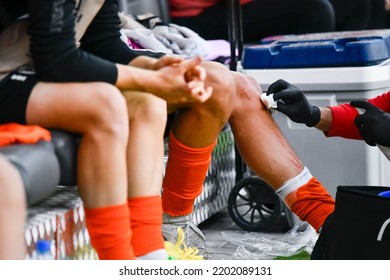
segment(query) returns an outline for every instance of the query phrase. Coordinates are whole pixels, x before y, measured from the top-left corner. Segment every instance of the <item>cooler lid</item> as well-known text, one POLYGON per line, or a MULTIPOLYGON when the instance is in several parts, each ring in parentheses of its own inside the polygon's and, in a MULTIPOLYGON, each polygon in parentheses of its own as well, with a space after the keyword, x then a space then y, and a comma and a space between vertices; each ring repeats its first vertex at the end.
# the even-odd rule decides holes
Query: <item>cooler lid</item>
POLYGON ((390 29, 382 29, 380 30, 371 30, 351 31, 320 33, 316 33, 300 35, 289 35, 269 37, 262 40, 257 45, 247 46, 244 48, 241 62, 243 69, 255 69, 296 68, 321 67, 369 66, 378 64, 390 57, 390 29))

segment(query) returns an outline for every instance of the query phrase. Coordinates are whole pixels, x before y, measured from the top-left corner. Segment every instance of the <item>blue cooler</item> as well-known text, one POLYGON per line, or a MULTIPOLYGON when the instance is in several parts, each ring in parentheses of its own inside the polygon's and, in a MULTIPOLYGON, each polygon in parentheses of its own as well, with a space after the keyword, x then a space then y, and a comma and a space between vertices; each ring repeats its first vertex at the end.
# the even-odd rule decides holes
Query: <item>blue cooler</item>
POLYGON ((379 64, 389 58, 390 36, 390 29, 388 30, 375 30, 348 32, 338 32, 297 35, 276 36, 264 39, 257 45, 246 47, 243 53, 242 60, 242 66, 246 69, 266 69, 289 68, 326 67, 366 66, 379 64))
MULTIPOLYGON (((241 63, 238 67, 238 71, 254 77, 265 92, 271 83, 279 79, 283 79, 301 88, 311 103, 318 106, 324 106, 348 103, 352 100, 365 100, 390 90, 390 30, 371 30, 367 31, 339 32, 271 37, 261 41, 258 45, 244 47, 241 63)), ((363 141, 342 139, 338 137, 326 138, 321 131, 291 122, 284 114, 275 111, 273 115, 283 132, 298 154, 311 171, 328 189, 333 197, 336 193, 336 187, 342 185, 355 185, 390 186, 390 163, 382 154, 378 148, 369 146, 363 141)))

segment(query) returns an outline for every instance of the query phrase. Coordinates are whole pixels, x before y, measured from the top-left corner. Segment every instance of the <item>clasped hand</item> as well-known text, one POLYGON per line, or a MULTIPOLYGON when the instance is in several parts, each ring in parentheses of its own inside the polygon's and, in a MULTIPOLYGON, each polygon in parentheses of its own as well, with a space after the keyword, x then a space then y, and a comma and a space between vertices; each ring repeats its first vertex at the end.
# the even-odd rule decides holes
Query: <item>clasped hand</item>
POLYGON ((181 57, 165 56, 156 61, 153 68, 158 73, 161 85, 160 90, 155 94, 167 101, 168 104, 172 104, 194 102, 202 103, 209 99, 212 93, 212 87, 205 87, 206 72, 204 68, 199 64, 203 61, 200 57, 192 58, 184 61, 181 57))

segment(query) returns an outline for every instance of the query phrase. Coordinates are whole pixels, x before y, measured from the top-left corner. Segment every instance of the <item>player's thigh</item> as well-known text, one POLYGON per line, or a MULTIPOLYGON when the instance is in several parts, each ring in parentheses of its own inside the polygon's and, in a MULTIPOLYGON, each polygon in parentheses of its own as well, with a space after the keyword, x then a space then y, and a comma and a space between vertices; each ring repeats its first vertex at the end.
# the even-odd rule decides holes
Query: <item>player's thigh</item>
POLYGON ((33 89, 27 104, 26 115, 27 123, 36 124, 46 127, 60 128, 75 132, 83 132, 87 126, 109 122, 116 123, 127 122, 127 110, 125 100, 119 90, 107 83, 93 82, 95 83, 38 83, 33 89))

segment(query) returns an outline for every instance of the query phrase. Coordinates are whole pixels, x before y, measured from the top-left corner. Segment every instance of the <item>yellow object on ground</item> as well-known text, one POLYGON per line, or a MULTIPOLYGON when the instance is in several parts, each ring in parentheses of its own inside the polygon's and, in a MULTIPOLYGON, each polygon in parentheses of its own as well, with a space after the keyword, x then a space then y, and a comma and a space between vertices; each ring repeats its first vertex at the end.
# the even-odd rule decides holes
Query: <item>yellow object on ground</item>
POLYGON ((187 247, 185 243, 184 242, 185 234, 182 228, 178 227, 177 231, 178 229, 177 240, 175 244, 174 244, 168 241, 165 241, 164 245, 167 252, 170 257, 177 260, 202 260, 205 258, 201 255, 198 255, 199 250, 195 247, 187 247))

